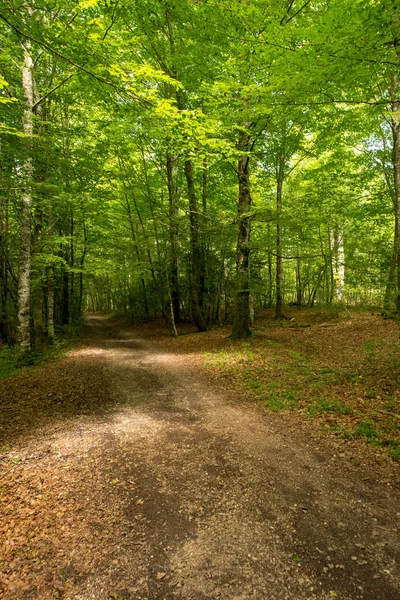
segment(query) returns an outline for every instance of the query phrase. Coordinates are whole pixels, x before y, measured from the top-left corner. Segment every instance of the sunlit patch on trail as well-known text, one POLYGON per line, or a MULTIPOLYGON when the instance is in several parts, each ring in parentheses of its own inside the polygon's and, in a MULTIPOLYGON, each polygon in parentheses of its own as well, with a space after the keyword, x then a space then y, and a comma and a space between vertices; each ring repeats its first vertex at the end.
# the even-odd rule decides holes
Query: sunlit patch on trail
POLYGON ((74 356, 78 357, 83 356, 103 355, 107 353, 107 350, 104 349, 99 347, 95 348, 93 347, 89 347, 91 348, 85 348, 74 352, 74 356))

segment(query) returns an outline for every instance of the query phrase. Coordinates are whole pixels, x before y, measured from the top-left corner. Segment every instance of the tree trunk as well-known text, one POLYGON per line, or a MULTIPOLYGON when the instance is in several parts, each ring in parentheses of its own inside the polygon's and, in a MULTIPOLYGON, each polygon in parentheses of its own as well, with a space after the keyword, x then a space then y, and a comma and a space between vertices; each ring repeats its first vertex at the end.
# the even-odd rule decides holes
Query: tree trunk
MULTIPOLYGON (((238 184, 239 188, 238 209, 238 235, 236 269, 236 299, 234 317, 231 337, 234 339, 244 339, 251 336, 250 282, 249 263, 250 248, 249 248, 251 228, 250 212, 252 200, 250 191, 249 172, 249 164, 250 158, 248 154, 244 154, 238 158, 238 184)), ((249 149, 250 139, 248 134, 244 132, 241 135, 239 141, 239 148, 245 150, 249 149)))
POLYGON ((13 279, 9 258, 8 240, 9 230, 8 205, 7 197, 1 199, 0 208, 1 212, 0 217, 0 272, 1 304, 0 327, 0 337, 1 341, 7 344, 12 344, 12 332, 10 326, 8 315, 8 301, 9 295, 12 296, 9 287, 9 273, 13 279))
POLYGON ((277 175, 277 191, 276 198, 277 218, 276 235, 277 233, 276 242, 276 309, 275 316, 277 319, 284 318, 283 309, 283 270, 282 247, 282 226, 281 222, 283 187, 284 174, 285 158, 282 152, 279 158, 279 161, 277 175))
POLYGON ((388 311, 391 307, 391 304, 393 300, 394 294, 396 287, 396 276, 397 254, 397 249, 396 236, 393 243, 393 247, 389 273, 385 290, 383 305, 384 310, 388 311))
POLYGON ((344 262, 345 258, 344 253, 344 234, 343 227, 339 227, 335 233, 335 277, 336 297, 338 301, 342 302, 344 297, 345 283, 345 269, 344 262))
POLYGON ((171 154, 167 152, 166 164, 167 178, 169 205, 169 225, 171 249, 170 284, 170 293, 175 323, 181 322, 180 307, 179 278, 179 268, 178 264, 179 250, 179 236, 178 209, 175 179, 174 172, 174 160, 171 154))
POLYGON ((21 201, 20 238, 19 276, 18 287, 18 310, 19 332, 19 341, 22 351, 29 352, 31 345, 30 322, 30 292, 31 270, 31 232, 32 210, 32 192, 31 185, 33 174, 33 165, 31 153, 33 126, 34 82, 33 72, 34 68, 34 63, 30 54, 31 46, 30 42, 26 41, 24 47, 24 61, 22 69, 22 78, 23 90, 26 102, 26 106, 24 111, 23 130, 26 137, 27 148, 24 159, 23 171, 24 185, 21 201))
MULTIPOLYGON (((192 161, 186 155, 185 160, 184 168, 187 185, 189 208, 190 238, 191 260, 191 273, 190 302, 191 316, 196 326, 199 331, 207 331, 207 326, 202 311, 200 303, 201 277, 201 260, 199 230, 199 215, 194 180, 192 161)), ((177 89, 176 93, 177 107, 182 111, 185 106, 184 97, 181 91, 177 89)), ((170 36, 172 35, 172 31, 169 20, 170 36)), ((173 48, 173 38, 171 37, 172 42, 171 48, 173 48)))
POLYGON ((168 271, 166 268, 165 273, 166 281, 168 297, 169 305, 169 310, 166 315, 167 324, 171 332, 171 335, 176 338, 178 337, 178 333, 176 327, 174 311, 173 302, 171 291, 170 283, 168 275, 168 271))
POLYGON ((267 257, 268 263, 268 283, 267 308, 271 308, 273 304, 273 261, 272 254, 270 250, 270 224, 269 222, 267 227, 268 243, 268 253, 267 257))
POLYGON ((393 141, 392 158, 394 181, 394 198, 395 232, 395 243, 396 265, 397 274, 396 283, 396 295, 395 302, 397 311, 400 311, 400 101, 397 99, 400 91, 400 81, 397 75, 393 77, 392 97, 392 116, 391 125, 393 141))
POLYGON ((200 280, 199 303, 204 315, 204 299, 206 291, 207 265, 207 260, 206 251, 207 245, 205 229, 207 214, 207 164, 205 158, 203 162, 202 179, 202 216, 201 220, 202 226, 202 233, 200 247, 200 280))
POLYGON ((200 305, 200 287, 201 265, 199 239, 198 214, 198 210, 194 182, 192 161, 185 159, 185 175, 187 183, 189 206, 190 228, 191 266, 192 266, 191 281, 191 316, 196 326, 199 331, 206 331, 207 327, 200 305))
POLYGON ((54 277, 53 268, 47 268, 47 333, 50 344, 55 337, 54 322, 54 277))
POLYGON ((129 220, 132 240, 135 249, 137 264, 137 266, 140 272, 140 279, 142 291, 144 308, 146 319, 147 319, 149 315, 149 311, 147 295, 146 285, 144 277, 143 277, 139 247, 132 214, 128 197, 125 193, 126 206, 129 220))
POLYGON ((80 261, 79 282, 79 287, 78 310, 78 315, 80 319, 82 315, 83 299, 83 270, 87 252, 88 250, 87 246, 88 236, 87 227, 85 221, 83 223, 84 241, 84 246, 80 261))
MULTIPOLYGON (((32 288, 32 299, 31 303, 32 307, 33 328, 34 338, 34 348, 39 351, 43 348, 44 342, 43 303, 43 293, 42 274, 34 269, 36 276, 32 288)), ((36 207, 35 216, 34 231, 32 249, 33 260, 40 255, 42 248, 42 211, 40 207, 36 207)))
MULTIPOLYGON (((299 308, 302 306, 303 296, 302 280, 301 275, 301 264, 299 256, 296 261, 296 304, 299 308)), ((300 252, 299 247, 297 251, 299 255, 300 252)))

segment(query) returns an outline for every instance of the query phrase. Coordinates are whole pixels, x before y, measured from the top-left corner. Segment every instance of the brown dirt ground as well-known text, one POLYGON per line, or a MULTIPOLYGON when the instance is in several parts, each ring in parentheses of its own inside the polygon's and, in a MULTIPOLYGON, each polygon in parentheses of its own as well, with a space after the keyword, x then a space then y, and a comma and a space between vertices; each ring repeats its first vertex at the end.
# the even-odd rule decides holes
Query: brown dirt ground
MULTIPOLYGON (((183 336, 173 341, 154 325, 128 327, 97 315, 90 315, 81 346, 64 359, 0 382, 1 429, 0 518, 0 597, 5 599, 154 600, 163 599, 286 600, 392 600, 399 598, 399 470, 383 448, 372 448, 359 439, 344 439, 321 433, 320 418, 305 420, 303 408, 275 414, 253 403, 239 386, 238 346, 233 346, 224 328, 200 335, 182 327, 183 336), (199 351, 223 352, 224 362, 219 369, 199 351)), ((398 364, 370 342, 372 334, 390 342, 399 339, 396 326, 371 316, 313 323, 311 327, 263 327, 239 360, 265 366, 269 380, 281 375, 288 386, 300 378, 300 392, 313 403, 311 383, 321 365, 334 365, 334 379, 328 383, 338 397, 347 390, 346 403, 361 410, 363 397, 355 377, 367 378, 367 390, 374 386, 373 411, 387 410, 387 399, 397 398, 398 364), (284 369, 284 357, 299 362, 313 358, 311 374, 284 369), (272 350, 260 363, 260 347, 272 350), (359 348, 367 348, 367 360, 360 361, 359 348), (352 376, 343 380, 345 370, 352 376)))

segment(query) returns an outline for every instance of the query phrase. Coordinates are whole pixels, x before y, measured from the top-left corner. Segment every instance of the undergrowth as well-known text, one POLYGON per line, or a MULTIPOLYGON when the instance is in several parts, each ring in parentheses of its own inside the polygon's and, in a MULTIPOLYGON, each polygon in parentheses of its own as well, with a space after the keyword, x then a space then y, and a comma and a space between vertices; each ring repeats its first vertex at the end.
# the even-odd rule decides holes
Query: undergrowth
POLYGON ((62 340, 54 340, 52 344, 44 349, 41 353, 33 351, 26 353, 22 352, 18 347, 5 347, 0 350, 0 380, 16 375, 24 368, 31 368, 39 366, 48 361, 58 359, 68 351, 71 341, 70 337, 62 340))
POLYGON ((397 323, 386 321, 378 315, 352 309, 351 311, 328 310, 300 315, 279 325, 276 321, 263 319, 259 324, 255 334, 249 341, 243 342, 227 340, 224 348, 215 349, 204 354, 206 363, 210 369, 217 372, 269 410, 276 411, 294 411, 313 421, 317 426, 344 439, 363 440, 371 446, 384 448, 396 460, 400 460, 400 347, 397 323))

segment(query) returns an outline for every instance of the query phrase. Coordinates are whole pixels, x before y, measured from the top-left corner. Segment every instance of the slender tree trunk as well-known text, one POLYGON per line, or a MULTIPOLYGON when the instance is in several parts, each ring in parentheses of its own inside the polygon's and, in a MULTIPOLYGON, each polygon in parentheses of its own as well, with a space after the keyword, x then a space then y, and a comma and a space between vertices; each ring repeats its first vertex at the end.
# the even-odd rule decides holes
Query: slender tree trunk
POLYGON ((19 339, 21 348, 24 352, 28 352, 31 346, 30 323, 30 293, 31 271, 31 232, 32 210, 32 193, 31 184, 33 176, 33 165, 31 153, 33 126, 34 82, 34 63, 30 53, 31 49, 30 41, 26 41, 24 45, 24 61, 22 69, 22 83, 26 103, 24 113, 23 130, 26 137, 27 149, 25 155, 23 168, 24 188, 21 201, 20 238, 19 276, 18 287, 18 305, 19 339))
MULTIPOLYGON (((296 304, 299 308, 302 306, 303 296, 302 280, 301 273, 301 264, 299 256, 296 261, 296 304)), ((298 249, 298 255, 299 253, 299 247, 298 249)))
MULTIPOLYGON (((156 276, 150 249, 148 237, 145 228, 143 221, 135 196, 132 192, 132 197, 136 212, 140 225, 144 239, 147 253, 147 257, 149 264, 154 287, 157 293, 162 314, 163 317, 165 317, 165 306, 164 295, 156 276)), ((159 246, 157 234, 157 231, 155 231, 156 237, 156 242, 157 246, 159 246)), ((153 216, 153 222, 155 219, 153 214, 153 216)))
POLYGON ((272 254, 270 250, 270 223, 268 223, 267 229, 268 251, 267 257, 268 263, 268 286, 267 303, 267 307, 271 309, 273 302, 273 261, 272 254))
MULTIPOLYGON (((249 265, 250 248, 249 248, 251 228, 250 210, 252 201, 250 189, 249 174, 249 165, 250 159, 249 155, 245 153, 238 158, 238 185, 239 189, 238 208, 238 234, 236 268, 236 298, 233 325, 231 334, 233 339, 244 339, 251 336, 250 282, 249 265)), ((250 139, 248 134, 244 131, 239 138, 239 148, 245 151, 249 148, 250 143, 250 139)))
POLYGON ((383 308, 386 310, 390 309, 396 287, 396 277, 397 253, 397 244, 395 238, 393 242, 393 247, 390 266, 385 292, 383 304, 383 308))
POLYGON ((79 287, 78 310, 78 315, 80 319, 82 314, 83 298, 83 270, 86 257, 88 249, 87 246, 87 241, 88 237, 87 232, 87 227, 85 221, 83 223, 84 241, 84 246, 82 254, 79 265, 80 265, 79 276, 79 287))
POLYGON ((165 273, 167 289, 169 304, 169 310, 167 313, 167 323, 173 337, 178 338, 178 333, 176 327, 174 311, 173 302, 168 272, 166 267, 165 273), (168 317, 168 312, 170 313, 168 317))
POLYGON ((204 158, 202 173, 202 216, 201 214, 202 232, 200 246, 200 280, 199 303, 204 315, 204 301, 206 290, 207 266, 207 258, 206 253, 207 243, 205 230, 207 214, 207 164, 204 158))
POLYGON ((282 227, 281 218, 282 208, 283 186, 284 174, 285 158, 282 152, 279 158, 277 177, 277 191, 276 198, 277 218, 276 235, 277 233, 276 242, 276 308, 275 317, 279 319, 284 317, 283 310, 283 270, 282 247, 282 227))
POLYGON ((342 226, 340 226, 335 233, 335 247, 336 251, 335 262, 335 273, 336 295, 339 302, 343 301, 345 288, 345 267, 344 263, 345 259, 344 250, 344 231, 342 226))
POLYGON ((179 236, 178 209, 174 168, 174 158, 168 151, 166 161, 166 165, 169 205, 169 225, 171 249, 170 284, 170 292, 174 316, 174 322, 178 324, 181 320, 180 309, 179 278, 179 268, 178 264, 179 252, 179 236))
POLYGON ((140 272, 140 279, 142 291, 145 314, 147 319, 149 315, 149 311, 146 286, 145 281, 142 273, 141 260, 139 246, 132 214, 130 204, 127 195, 125 195, 126 205, 129 221, 131 233, 132 240, 135 250, 137 265, 140 272))
POLYGON ((191 262, 192 271, 191 274, 191 315, 194 322, 199 331, 206 331, 207 327, 200 305, 200 287, 201 265, 199 240, 198 211, 195 189, 192 163, 189 159, 185 159, 185 175, 187 184, 189 204, 190 232, 191 262))
POLYGON ((54 322, 54 277, 53 268, 49 267, 47 270, 47 333, 50 344, 55 337, 54 322))
POLYGON ((70 318, 72 323, 75 323, 77 319, 77 305, 75 295, 75 274, 73 269, 75 268, 75 221, 74 210, 71 205, 70 230, 70 265, 71 269, 70 276, 70 285, 69 289, 70 299, 70 318))
MULTIPOLYGON (((393 240, 392 254, 383 303, 383 307, 386 311, 390 310, 392 303, 394 299, 397 285, 396 286, 397 264, 397 236, 398 228, 395 224, 395 228, 393 240)), ((392 200, 394 213, 396 220, 396 205, 394 183, 394 178, 392 172, 395 169, 389 169, 385 160, 383 158, 381 161, 382 170, 387 186, 388 191, 392 200)), ((387 150, 387 140, 384 132, 382 130, 382 141, 385 154, 387 150)), ((392 137, 394 142, 393 128, 392 130, 392 137)))
POLYGON ((1 341, 7 344, 12 344, 12 337, 9 324, 8 313, 8 300, 10 292, 9 287, 9 271, 10 269, 8 243, 9 226, 8 209, 8 202, 7 197, 1 198, 0 208, 1 212, 0 217, 0 277, 1 299, 0 332, 0 337, 1 341))
MULTIPOLYGON (((337 254, 336 241, 336 237, 335 233, 328 228, 327 238, 328 246, 328 252, 324 253, 325 263, 325 298, 326 304, 331 305, 333 301, 334 297, 335 289, 335 269, 337 254)), ((321 241, 321 248, 322 246, 322 239, 321 241)))
POLYGON ((325 264, 320 270, 318 274, 316 283, 314 287, 311 291, 308 303, 309 308, 313 308, 315 301, 317 292, 319 288, 323 278, 324 273, 326 269, 326 268, 325 264))
MULTIPOLYGON (((207 327, 200 304, 201 284, 201 256, 199 232, 199 214, 194 179, 192 161, 186 155, 184 167, 188 195, 189 211, 190 235, 191 263, 190 310, 191 308, 191 316, 196 326, 199 331, 206 331, 207 327)), ((179 110, 183 110, 185 105, 184 98, 182 93, 179 89, 176 93, 177 106, 179 110)), ((170 24, 170 20, 168 20, 170 32, 170 36, 172 36, 172 29, 170 24)), ((173 50, 173 38, 171 37, 171 47, 173 50)))
POLYGON ((392 159, 394 179, 394 198, 395 232, 395 243, 396 265, 397 274, 396 281, 396 293, 395 302, 397 311, 400 311, 400 102, 398 98, 400 91, 400 81, 397 75, 393 77, 392 98, 392 116, 391 125, 393 141, 392 155, 392 159))
MULTIPOLYGON (((33 329, 34 335, 34 346, 35 350, 41 350, 44 344, 43 303, 44 303, 43 292, 42 274, 37 271, 34 283, 32 287, 32 299, 31 303, 32 307, 33 329)), ((35 213, 34 236, 33 234, 32 254, 34 259, 40 255, 42 248, 42 223, 43 217, 41 208, 37 206, 35 213)))

